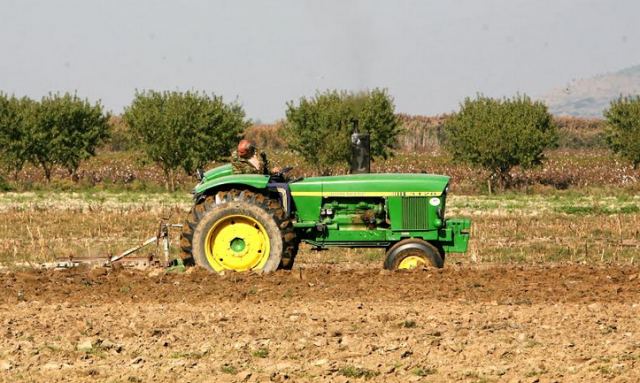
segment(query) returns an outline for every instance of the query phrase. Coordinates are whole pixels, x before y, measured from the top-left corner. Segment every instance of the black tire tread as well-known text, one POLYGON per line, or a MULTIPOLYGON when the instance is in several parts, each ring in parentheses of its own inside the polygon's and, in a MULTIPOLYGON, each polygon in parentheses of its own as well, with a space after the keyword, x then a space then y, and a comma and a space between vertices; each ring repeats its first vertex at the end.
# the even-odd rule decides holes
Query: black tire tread
POLYGON ((248 190, 241 190, 233 189, 226 191, 220 191, 214 195, 209 195, 194 206, 190 211, 183 226, 180 241, 181 251, 181 257, 185 265, 194 266, 195 262, 192 251, 193 232, 204 214, 217 206, 216 200, 222 203, 226 203, 234 201, 242 201, 259 207, 268 213, 275 221, 281 232, 283 243, 282 256, 280 264, 278 268, 285 269, 291 269, 293 265, 298 249, 299 242, 293 227, 292 221, 286 217, 286 213, 278 200, 270 198, 264 194, 248 190))
POLYGON ((417 238, 408 238, 397 242, 388 248, 385 257, 384 268, 390 270, 395 270, 396 266, 395 257, 400 254, 395 254, 398 248, 404 245, 410 244, 423 247, 427 258, 433 267, 442 268, 444 263, 444 253, 439 250, 437 246, 435 246, 427 241, 417 238), (433 256, 433 258, 428 256, 430 252, 433 256))

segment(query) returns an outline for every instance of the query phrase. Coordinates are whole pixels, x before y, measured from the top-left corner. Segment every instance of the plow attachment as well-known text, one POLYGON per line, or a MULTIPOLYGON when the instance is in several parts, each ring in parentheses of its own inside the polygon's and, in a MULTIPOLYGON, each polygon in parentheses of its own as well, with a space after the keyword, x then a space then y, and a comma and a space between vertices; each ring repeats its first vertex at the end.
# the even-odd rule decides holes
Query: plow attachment
POLYGON ((184 265, 179 257, 172 258, 170 254, 171 236, 171 229, 181 229, 183 225, 167 222, 163 219, 159 224, 155 236, 149 238, 137 246, 131 248, 119 254, 105 257, 89 257, 76 258, 70 257, 66 259, 58 259, 54 262, 49 262, 36 265, 30 264, 23 265, 26 266, 48 269, 64 269, 76 267, 84 265, 96 267, 112 267, 118 265, 127 267, 140 268, 160 267, 178 271, 184 271, 184 265), (143 256, 139 255, 140 251, 155 244, 155 251, 143 256))

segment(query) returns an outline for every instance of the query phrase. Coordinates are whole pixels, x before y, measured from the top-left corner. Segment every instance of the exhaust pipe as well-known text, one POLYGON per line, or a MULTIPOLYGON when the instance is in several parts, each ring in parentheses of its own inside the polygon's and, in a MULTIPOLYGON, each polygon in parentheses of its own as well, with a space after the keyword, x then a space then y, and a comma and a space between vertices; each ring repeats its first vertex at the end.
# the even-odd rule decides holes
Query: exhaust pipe
POLYGON ((356 132, 351 135, 351 154, 350 173, 355 174, 370 173, 370 138, 368 133, 360 133, 356 132))

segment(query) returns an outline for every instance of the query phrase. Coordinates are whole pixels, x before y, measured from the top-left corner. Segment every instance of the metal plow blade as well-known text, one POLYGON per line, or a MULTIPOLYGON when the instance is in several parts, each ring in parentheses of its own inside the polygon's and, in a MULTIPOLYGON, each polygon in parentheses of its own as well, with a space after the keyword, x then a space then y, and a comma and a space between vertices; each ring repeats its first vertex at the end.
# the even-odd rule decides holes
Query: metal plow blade
POLYGON ((182 260, 178 257, 171 259, 170 253, 171 237, 171 229, 181 229, 183 224, 173 224, 162 220, 160 222, 155 236, 149 238, 139 245, 131 248, 117 255, 100 257, 78 257, 60 258, 53 262, 38 263, 26 262, 16 263, 15 266, 39 269, 50 269, 61 270, 83 266, 92 267, 116 267, 120 266, 141 269, 156 267, 168 268, 169 270, 184 271, 184 266, 182 260), (154 244, 156 245, 156 251, 146 256, 134 255, 143 249, 154 244))

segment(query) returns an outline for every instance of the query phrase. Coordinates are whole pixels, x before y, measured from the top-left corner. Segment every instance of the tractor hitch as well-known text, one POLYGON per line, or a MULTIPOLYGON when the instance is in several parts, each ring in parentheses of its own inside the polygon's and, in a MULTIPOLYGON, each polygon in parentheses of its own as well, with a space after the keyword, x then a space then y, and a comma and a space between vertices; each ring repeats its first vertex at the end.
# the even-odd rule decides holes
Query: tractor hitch
POLYGON ((156 244, 156 248, 162 248, 162 253, 163 257, 161 265, 165 267, 169 267, 171 263, 170 254, 170 228, 176 228, 181 229, 183 225, 181 224, 175 224, 169 223, 162 219, 159 223, 156 235, 148 239, 139 245, 131 248, 121 253, 121 254, 110 257, 108 261, 108 265, 115 263, 132 254, 154 243, 156 244))

